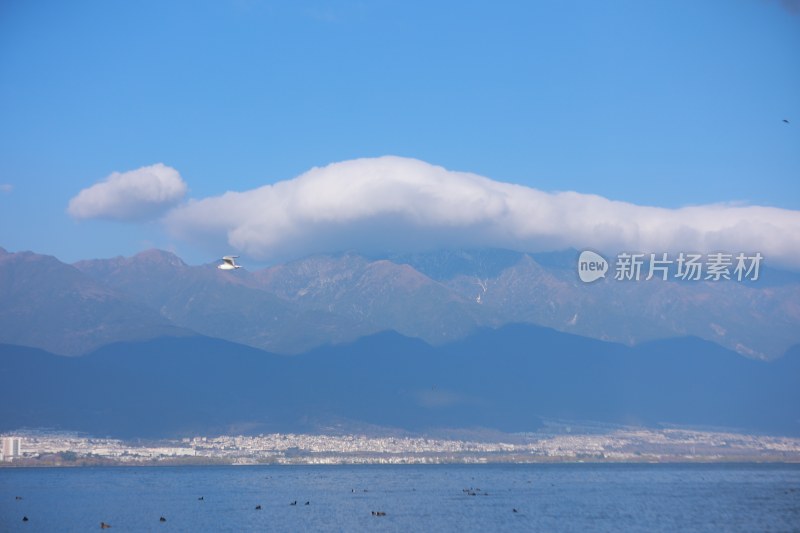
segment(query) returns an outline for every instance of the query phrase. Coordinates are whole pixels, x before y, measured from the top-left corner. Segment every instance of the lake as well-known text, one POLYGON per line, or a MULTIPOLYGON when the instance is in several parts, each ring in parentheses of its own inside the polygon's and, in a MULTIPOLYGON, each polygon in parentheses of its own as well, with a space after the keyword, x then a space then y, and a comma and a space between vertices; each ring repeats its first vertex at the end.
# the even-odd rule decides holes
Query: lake
POLYGON ((573 464, 527 465, 498 464, 494 465, 224 466, 61 468, 7 468, 0 470, 0 531, 83 531, 99 529, 101 520, 111 525, 111 531, 488 531, 699 531, 800 531, 800 465, 748 464, 573 464))

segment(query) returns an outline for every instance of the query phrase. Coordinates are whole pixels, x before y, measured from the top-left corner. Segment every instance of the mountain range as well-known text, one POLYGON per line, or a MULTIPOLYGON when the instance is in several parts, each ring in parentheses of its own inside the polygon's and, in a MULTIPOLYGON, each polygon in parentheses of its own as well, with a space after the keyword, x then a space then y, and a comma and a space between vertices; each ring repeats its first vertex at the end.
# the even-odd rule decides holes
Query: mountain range
POLYGON ((294 357, 279 356, 223 340, 197 336, 171 337, 109 345, 83 357, 63 357, 32 348, 0 344, 0 385, 6 399, 0 403, 0 432, 27 427, 82 431, 93 435, 135 438, 274 432, 352 432, 354 428, 401 430, 426 433, 446 429, 488 429, 506 432, 529 432, 538 429, 543 419, 580 420, 653 427, 664 424, 735 429, 739 431, 800 435, 800 349, 794 350, 774 363, 745 358, 707 341, 691 337, 643 344, 633 348, 529 325, 511 325, 496 329, 480 329, 459 341, 436 347, 394 332, 384 332, 339 345, 322 347, 294 357))
POLYGON ((800 435, 799 276, 790 272, 764 271, 759 283, 616 282, 606 279, 587 285, 577 280, 575 250, 548 254, 524 254, 502 250, 442 251, 416 255, 369 257, 352 253, 317 256, 254 271, 220 271, 212 264, 190 267, 172 253, 152 249, 132 257, 63 263, 52 257, 29 252, 11 253, 0 249, 0 386, 0 431, 46 427, 120 437, 167 437, 225 433, 346 431, 368 426, 426 432, 443 428, 485 428, 504 431, 534 431, 544 417, 620 424, 718 426, 748 431, 800 435))
POLYGON ((353 341, 366 335, 390 330, 437 346, 465 338, 479 328, 519 323, 549 327, 562 332, 631 345, 654 340, 694 335, 749 357, 768 359, 780 357, 800 341, 800 274, 764 269, 758 282, 689 282, 663 281, 617 282, 607 278, 588 285, 580 282, 576 273, 577 251, 533 255, 501 250, 446 250, 422 254, 370 257, 349 253, 315 256, 258 270, 219 271, 213 264, 189 266, 172 253, 151 249, 131 257, 79 261, 72 265, 32 252, 10 253, 0 248, 0 342, 41 348, 61 355, 82 355, 114 342, 196 334, 223 339, 278 354, 299 354, 320 346, 353 341))

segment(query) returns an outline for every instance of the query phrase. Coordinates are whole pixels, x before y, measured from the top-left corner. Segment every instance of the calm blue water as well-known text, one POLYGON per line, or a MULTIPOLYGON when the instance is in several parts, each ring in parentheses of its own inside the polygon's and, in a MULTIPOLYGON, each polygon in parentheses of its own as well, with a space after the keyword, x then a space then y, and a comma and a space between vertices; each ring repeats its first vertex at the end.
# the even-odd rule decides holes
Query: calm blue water
POLYGON ((0 469, 0 531, 85 531, 98 529, 102 520, 114 526, 110 531, 434 531, 709 531, 800 531, 800 465, 574 465, 322 466, 174 467, 0 469), (387 516, 373 517, 371 511, 385 511, 387 516), (472 487, 475 497, 463 491, 472 487))

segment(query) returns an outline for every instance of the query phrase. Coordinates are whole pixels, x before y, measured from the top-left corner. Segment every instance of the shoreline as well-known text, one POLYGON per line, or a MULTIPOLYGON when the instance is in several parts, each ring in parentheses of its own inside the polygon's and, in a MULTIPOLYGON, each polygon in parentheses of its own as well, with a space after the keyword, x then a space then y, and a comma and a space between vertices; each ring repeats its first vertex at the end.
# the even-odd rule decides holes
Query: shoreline
POLYGON ((349 434, 282 434, 198 436, 179 439, 126 440, 32 430, 1 435, 3 442, 16 452, 1 458, 0 468, 125 466, 302 465, 442 464, 575 464, 586 463, 609 464, 738 464, 751 463, 800 464, 800 438, 685 429, 606 428, 598 432, 585 427, 580 431, 553 431, 519 434, 465 435, 452 432, 445 437, 349 434))

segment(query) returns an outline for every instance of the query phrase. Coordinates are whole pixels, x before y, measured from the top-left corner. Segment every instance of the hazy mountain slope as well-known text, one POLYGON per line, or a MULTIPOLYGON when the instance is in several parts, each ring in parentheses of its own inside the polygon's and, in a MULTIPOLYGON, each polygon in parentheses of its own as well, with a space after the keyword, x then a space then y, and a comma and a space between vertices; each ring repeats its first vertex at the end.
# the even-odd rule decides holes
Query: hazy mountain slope
POLYGON ((594 338, 632 344, 663 338, 692 335, 714 342, 747 356, 772 358, 782 356, 787 349, 800 341, 800 283, 795 276, 782 276, 776 272, 774 281, 767 273, 763 283, 713 282, 637 281, 615 282, 611 273, 608 278, 588 285, 579 281, 575 272, 575 258, 570 265, 564 265, 564 254, 538 254, 539 261, 552 263, 545 267, 529 255, 523 255, 515 264, 505 267, 493 277, 464 274, 468 269, 462 267, 456 276, 440 281, 447 287, 483 307, 491 325, 518 322, 533 323, 594 338))
POLYGON ((350 344, 322 348, 291 358, 271 355, 240 345, 203 337, 172 338, 107 346, 83 358, 65 358, 14 346, 0 345, 0 387, 14 402, 0 403, 0 430, 43 426, 86 431, 96 435, 155 436, 271 431, 308 431, 340 420, 413 430, 444 428, 486 427, 510 431, 529 431, 538 428, 540 417, 548 417, 650 425, 662 423, 733 427, 747 430, 800 435, 800 350, 770 363, 743 358, 712 343, 693 338, 676 339, 631 348, 528 325, 512 325, 496 330, 481 330, 456 343, 436 347, 390 332, 367 337, 350 344))
POLYGON ((84 353, 108 343, 174 334, 181 335, 186 333, 150 308, 132 302, 119 293, 97 282, 73 267, 60 262, 54 257, 25 252, 11 254, 0 248, 0 341, 43 348, 54 353, 72 355, 84 353))
POLYGON ((300 306, 261 289, 252 274, 243 269, 233 272, 217 270, 215 265, 188 266, 172 253, 157 250, 149 250, 128 258, 82 261, 75 264, 76 268, 124 294, 130 299, 155 309, 166 319, 175 324, 203 334, 282 353, 298 353, 322 344, 352 340, 380 329, 324 310, 300 306))
POLYGON ((345 317, 357 323, 367 324, 378 330, 390 329, 434 343, 440 343, 459 338, 469 333, 480 321, 475 315, 480 311, 459 295, 409 266, 385 260, 370 260, 350 253, 337 256, 316 256, 256 272, 254 277, 263 289, 306 308, 321 310, 345 317))

